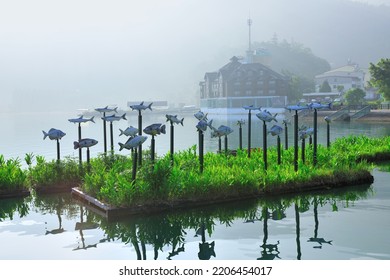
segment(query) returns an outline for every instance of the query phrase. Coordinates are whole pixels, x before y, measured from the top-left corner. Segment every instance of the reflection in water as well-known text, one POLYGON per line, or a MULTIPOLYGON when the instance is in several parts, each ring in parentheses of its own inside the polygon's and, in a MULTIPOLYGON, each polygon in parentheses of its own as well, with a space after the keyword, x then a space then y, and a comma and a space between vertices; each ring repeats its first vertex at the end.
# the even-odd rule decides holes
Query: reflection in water
POLYGON ((301 213, 314 216, 315 225, 313 237, 306 237, 307 241, 315 243, 314 248, 321 248, 325 244, 332 245, 332 241, 320 236, 319 231, 320 218, 317 211, 323 207, 327 207, 334 211, 338 211, 338 204, 348 208, 353 202, 366 197, 373 191, 367 185, 344 189, 313 194, 309 194, 239 202, 165 213, 149 216, 137 216, 118 221, 109 221, 93 212, 67 195, 43 196, 34 197, 32 201, 27 199, 1 200, 1 220, 10 219, 16 215, 22 217, 32 210, 44 214, 50 214, 58 220, 58 226, 53 229, 46 229, 46 234, 67 233, 72 231, 68 221, 72 219, 77 240, 77 245, 71 245, 72 251, 79 251, 94 248, 98 254, 98 244, 109 242, 129 244, 131 249, 127 257, 139 260, 154 259, 166 259, 170 260, 180 258, 207 260, 218 258, 218 250, 225 252, 228 248, 216 246, 219 242, 215 235, 215 227, 225 226, 227 230, 236 228, 240 224, 251 227, 258 227, 257 231, 262 231, 262 240, 258 260, 265 260, 280 259, 290 252, 282 252, 279 244, 287 242, 281 236, 272 241, 272 236, 276 236, 273 225, 283 225, 286 218, 295 221, 296 259, 301 259, 305 253, 301 247, 301 213), (85 231, 90 231, 92 237, 96 232, 105 235, 91 242, 85 239, 85 231), (197 250, 187 251, 186 246, 192 242, 197 242, 197 250), (296 217, 287 217, 290 213, 296 217))

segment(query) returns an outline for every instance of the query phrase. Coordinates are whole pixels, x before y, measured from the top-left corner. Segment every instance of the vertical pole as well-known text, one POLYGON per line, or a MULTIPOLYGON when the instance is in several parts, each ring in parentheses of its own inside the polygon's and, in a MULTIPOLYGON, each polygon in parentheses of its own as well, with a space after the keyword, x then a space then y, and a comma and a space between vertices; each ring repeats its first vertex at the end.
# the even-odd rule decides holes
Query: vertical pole
MULTIPOLYGON (((78 126, 78 140, 80 141, 82 137, 81 132, 81 123, 79 123, 78 126)), ((82 150, 80 146, 79 148, 79 163, 81 166, 82 162, 82 150)))
POLYGON ((302 162, 304 165, 305 161, 305 138, 303 138, 302 141, 301 156, 302 158, 302 162))
POLYGON ((314 109, 314 132, 313 155, 313 165, 316 166, 317 164, 317 109, 314 109))
POLYGON ((107 144, 106 129, 106 123, 105 116, 106 118, 106 114, 104 111, 103 116, 103 123, 104 139, 104 152, 106 155, 107 151, 107 144))
POLYGON ((242 126, 240 123, 239 130, 239 148, 241 151, 242 147, 242 126))
POLYGON ((132 174, 132 178, 133 184, 136 178, 137 164, 138 159, 137 161, 137 148, 134 148, 132 154, 133 159, 132 174))
POLYGON ((297 171, 298 171, 298 112, 296 109, 294 117, 294 170, 297 171))
MULTIPOLYGON (((138 125, 139 135, 142 135, 142 117, 141 110, 137 111, 139 112, 138 119, 138 125)), ((138 150, 139 155, 138 156, 138 165, 141 166, 142 164, 142 145, 143 144, 139 145, 138 150)))
POLYGON ((330 146, 330 124, 331 123, 327 122, 327 148, 331 147, 330 146))
POLYGON ((90 151, 88 146, 87 148, 87 161, 88 171, 90 171, 90 151))
POLYGON ((228 139, 226 134, 224 138, 224 142, 225 154, 226 154, 228 150, 228 139))
POLYGON ((57 139, 57 161, 59 164, 60 160, 60 146, 59 139, 57 139))
POLYGON ((111 152, 112 154, 114 153, 114 149, 113 134, 113 122, 110 122, 110 132, 111 148, 111 152))
POLYGON ((170 151, 171 163, 173 166, 174 154, 174 126, 172 121, 169 123, 171 124, 170 129, 170 151))
POLYGON ((296 229, 296 235, 297 253, 297 259, 300 260, 301 260, 301 253, 300 236, 300 223, 299 208, 296 202, 295 204, 295 211, 296 229))
POLYGON ((285 150, 289 149, 288 148, 288 130, 287 123, 285 123, 285 150))
POLYGON ((309 138, 309 145, 312 145, 312 135, 310 135, 309 138))
POLYGON ((248 157, 250 157, 251 151, 251 110, 249 110, 248 115, 248 157))
POLYGON ((280 137, 281 136, 277 135, 277 147, 278 161, 278 165, 282 164, 281 163, 281 142, 280 137))
POLYGON ((155 137, 156 136, 152 135, 151 144, 151 159, 152 163, 154 163, 155 157, 155 137))
POLYGON ((267 126, 265 121, 263 121, 263 157, 264 165, 264 169, 267 170, 267 126))
POLYGON ((200 130, 198 130, 199 134, 199 155, 200 169, 200 173, 203 173, 204 163, 204 153, 203 140, 204 142, 203 132, 200 130))
POLYGON ((221 153, 222 145, 221 137, 219 135, 218 137, 218 152, 221 153))

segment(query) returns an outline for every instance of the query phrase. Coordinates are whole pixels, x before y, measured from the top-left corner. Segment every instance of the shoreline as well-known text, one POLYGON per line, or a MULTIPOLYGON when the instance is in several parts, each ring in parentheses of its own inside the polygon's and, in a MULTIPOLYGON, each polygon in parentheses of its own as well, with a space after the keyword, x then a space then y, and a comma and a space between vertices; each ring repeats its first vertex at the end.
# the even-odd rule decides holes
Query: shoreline
MULTIPOLYGON (((379 123, 382 122, 388 124, 390 121, 390 110, 380 109, 382 110, 372 110, 366 115, 358 119, 354 120, 351 121, 353 122, 375 122, 379 123)), ((324 123, 323 118, 324 117, 330 115, 336 112, 337 111, 324 111, 318 110, 320 111, 317 111, 318 120, 324 123)), ((301 116, 302 120, 312 119, 313 117, 313 113, 309 113, 311 114, 301 116)), ((342 122, 342 120, 338 121, 336 122, 342 122)))

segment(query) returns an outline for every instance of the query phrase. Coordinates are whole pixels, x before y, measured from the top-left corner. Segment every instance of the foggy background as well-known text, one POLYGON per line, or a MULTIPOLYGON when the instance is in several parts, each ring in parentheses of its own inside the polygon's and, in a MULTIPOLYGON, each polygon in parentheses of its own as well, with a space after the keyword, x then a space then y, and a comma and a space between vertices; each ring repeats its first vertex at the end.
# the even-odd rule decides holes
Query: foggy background
POLYGON ((70 0, 64 1, 42 0, 0 0, 0 92, 2 112, 71 111, 81 108, 89 109, 114 104, 126 109, 126 101, 153 100, 166 100, 173 105, 183 102, 196 105, 199 91, 198 85, 205 72, 218 70, 234 55, 244 55, 248 45, 248 16, 252 17, 252 42, 270 41, 275 34, 281 40, 298 42, 311 49, 315 55, 325 59, 334 67, 342 66, 350 59, 366 69, 370 62, 378 62, 380 58, 389 57, 390 43, 390 1, 368 0, 357 1, 339 0, 242 0, 238 1, 228 0, 146 0, 140 1, 118 0, 70 0))

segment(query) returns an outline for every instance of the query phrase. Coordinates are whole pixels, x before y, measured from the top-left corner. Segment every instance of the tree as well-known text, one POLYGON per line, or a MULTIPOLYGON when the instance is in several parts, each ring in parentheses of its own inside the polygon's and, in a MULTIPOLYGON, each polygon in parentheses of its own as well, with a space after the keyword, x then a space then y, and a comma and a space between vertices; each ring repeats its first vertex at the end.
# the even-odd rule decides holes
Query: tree
POLYGON ((371 64, 370 62, 369 71, 372 77, 370 81, 370 83, 373 87, 377 87, 379 92, 381 93, 385 100, 390 100, 390 59, 388 58, 382 58, 375 66, 372 62, 371 64))
POLYGON ((329 84, 328 80, 325 80, 322 84, 319 90, 319 92, 323 93, 327 92, 331 92, 332 90, 329 84))
POLYGON ((345 96, 346 102, 347 100, 348 105, 361 105, 364 101, 365 93, 362 89, 358 88, 354 88, 356 89, 351 89, 346 92, 345 96))

